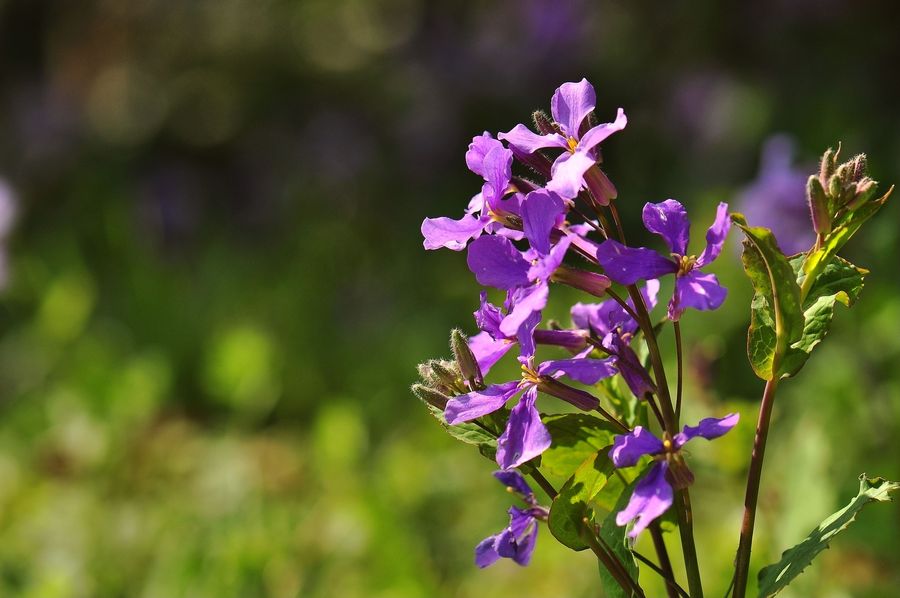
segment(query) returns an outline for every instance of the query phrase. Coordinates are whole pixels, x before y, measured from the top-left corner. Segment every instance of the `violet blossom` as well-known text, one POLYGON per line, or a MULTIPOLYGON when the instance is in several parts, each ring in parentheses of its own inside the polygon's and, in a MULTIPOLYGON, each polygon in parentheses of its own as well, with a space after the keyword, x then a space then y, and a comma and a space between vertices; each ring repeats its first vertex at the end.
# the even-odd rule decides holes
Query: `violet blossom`
POLYGON ((623 109, 619 107, 615 121, 587 128, 585 121, 595 108, 596 98, 594 88, 585 78, 578 82, 565 83, 556 90, 551 100, 551 112, 557 132, 542 134, 535 133, 523 124, 518 124, 511 130, 497 136, 519 152, 529 155, 541 149, 560 149, 564 150, 554 161, 551 170, 551 178, 545 187, 566 199, 574 199, 586 184, 585 175, 598 160, 597 146, 612 134, 625 128, 627 120, 623 109))
POLYGON ((699 257, 687 254, 689 240, 690 224, 684 206, 672 198, 659 203, 646 203, 642 214, 645 227, 650 231, 662 237, 669 249, 671 257, 667 258, 653 250, 645 248, 631 248, 611 239, 605 241, 599 246, 596 255, 607 276, 615 282, 625 285, 631 285, 642 279, 647 280, 658 278, 667 274, 675 274, 676 278, 673 296, 668 305, 668 317, 672 320, 678 320, 686 309, 711 310, 718 308, 725 300, 727 293, 714 274, 705 274, 701 269, 714 261, 720 253, 731 225, 727 204, 719 203, 715 220, 706 235, 707 246, 699 257))
POLYGON ((641 481, 637 483, 628 505, 616 517, 616 525, 623 526, 634 520, 634 526, 627 536, 635 538, 655 519, 662 515, 671 506, 675 489, 687 488, 693 481, 693 475, 687 467, 681 451, 685 444, 696 437, 712 440, 725 434, 738 423, 739 414, 733 413, 721 418, 704 418, 696 427, 684 426, 683 430, 672 439, 666 435, 662 441, 647 429, 637 425, 630 434, 617 436, 609 455, 614 465, 618 468, 635 466, 643 456, 651 456, 655 462, 641 481))
POLYGON ((521 566, 528 565, 534 549, 538 532, 538 521, 547 519, 549 511, 539 505, 532 490, 517 470, 503 470, 494 472, 495 478, 505 485, 510 492, 516 494, 526 502, 527 507, 522 509, 512 505, 509 510, 510 522, 506 528, 497 534, 488 537, 478 544, 475 550, 475 561, 478 567, 482 568, 490 566, 500 558, 509 558, 521 566))
POLYGON ((535 405, 539 389, 569 402, 585 412, 596 408, 600 402, 588 393, 557 381, 564 375, 578 382, 589 385, 616 374, 612 359, 594 359, 583 357, 545 361, 535 367, 534 360, 535 345, 532 332, 540 319, 539 315, 530 317, 531 329, 523 325, 519 332, 520 356, 522 379, 491 385, 482 390, 476 390, 451 398, 446 405, 444 412, 445 420, 451 425, 467 422, 500 410, 511 399, 521 394, 520 398, 511 411, 504 431, 497 441, 496 461, 504 469, 518 466, 539 455, 550 446, 551 438, 535 405))

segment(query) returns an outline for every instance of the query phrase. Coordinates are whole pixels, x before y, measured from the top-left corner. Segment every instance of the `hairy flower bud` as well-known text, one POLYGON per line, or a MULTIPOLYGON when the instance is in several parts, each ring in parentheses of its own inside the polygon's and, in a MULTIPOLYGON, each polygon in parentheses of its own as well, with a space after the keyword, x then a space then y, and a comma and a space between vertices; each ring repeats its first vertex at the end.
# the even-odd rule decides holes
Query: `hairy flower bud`
POLYGON ((839 142, 837 150, 830 148, 825 152, 821 160, 819 178, 824 188, 827 187, 829 181, 835 171, 837 159, 840 153, 841 147, 839 142))
POLYGON ((431 360, 428 363, 433 373, 443 388, 449 391, 458 390, 464 390, 462 383, 463 379, 456 363, 451 361, 437 360, 431 360))
POLYGON ((417 383, 411 386, 411 390, 414 395, 422 401, 439 409, 443 410, 450 398, 437 390, 421 384, 417 383))
POLYGON ((558 129, 554 125, 550 117, 542 110, 535 110, 532 115, 533 121, 536 128, 542 135, 547 135, 557 133, 558 129))
POLYGON ((457 365, 462 376, 469 384, 472 389, 480 388, 484 386, 484 381, 482 373, 475 356, 468 344, 468 340, 464 334, 458 329, 452 329, 451 334, 450 345, 457 365))
POLYGON ((815 232, 820 235, 824 235, 831 231, 831 215, 829 214, 828 201, 824 190, 817 176, 810 175, 807 186, 807 199, 815 232))
POLYGON ((605 206, 609 205, 610 201, 617 197, 617 190, 613 184, 597 164, 588 169, 584 176, 585 182, 591 194, 600 206, 605 206))

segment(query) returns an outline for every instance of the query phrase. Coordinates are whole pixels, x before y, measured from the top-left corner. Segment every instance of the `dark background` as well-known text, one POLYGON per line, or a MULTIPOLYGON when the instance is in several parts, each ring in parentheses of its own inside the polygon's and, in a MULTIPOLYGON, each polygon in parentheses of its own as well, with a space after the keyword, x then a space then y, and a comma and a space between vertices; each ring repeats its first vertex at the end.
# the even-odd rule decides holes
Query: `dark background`
MULTIPOLYGON (((461 253, 423 251, 418 227, 425 216, 459 215, 481 181, 465 169, 464 151, 475 133, 505 131, 545 107, 558 84, 587 76, 596 87, 601 120, 625 107, 630 125, 604 145, 605 168, 620 190, 619 206, 632 239, 644 240, 638 220, 642 203, 676 197, 689 206, 699 242, 719 200, 778 223, 803 210, 802 186, 755 186, 763 144, 778 132, 793 139, 800 181, 826 147, 842 141, 847 155, 867 151, 873 177, 888 184, 900 180, 900 114, 897 110, 898 6, 886 1, 657 2, 348 0, 0 2, 0 223, 6 272, 0 313, 0 594, 32 597, 409 596, 598 596, 592 558, 568 553, 543 532, 533 565, 523 571, 507 561, 481 572, 471 563, 473 545, 503 526, 508 497, 489 475, 491 463, 447 438, 408 391, 418 362, 446 353, 447 330, 458 325, 471 332, 478 291, 461 253)), ((898 206, 890 205, 843 252, 872 271, 860 306, 839 312, 831 339, 779 398, 762 498, 756 566, 770 562, 855 493, 858 473, 900 477, 896 436, 900 430, 898 206)), ((761 385, 751 374, 742 350, 750 298, 734 242, 714 268, 732 295, 719 313, 687 315, 689 418, 740 410, 744 421, 726 440, 696 448, 698 533, 709 593, 724 593, 740 520, 742 483, 761 385)), ((796 585, 795 596, 890 596, 898 583, 900 512, 892 505, 874 508, 796 585)), ((559 293, 549 311, 562 319, 570 295, 559 293)))

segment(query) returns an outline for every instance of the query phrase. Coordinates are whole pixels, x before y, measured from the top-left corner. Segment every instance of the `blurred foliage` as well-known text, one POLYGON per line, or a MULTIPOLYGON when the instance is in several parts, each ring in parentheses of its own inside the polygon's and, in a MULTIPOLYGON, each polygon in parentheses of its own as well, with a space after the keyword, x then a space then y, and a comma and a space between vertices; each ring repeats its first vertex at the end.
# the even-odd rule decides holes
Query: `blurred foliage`
MULTIPOLYGON (((625 106, 630 128, 607 144, 605 160, 632 238, 639 238, 637 205, 675 195, 703 222, 753 178, 761 145, 773 131, 796 138, 799 162, 808 162, 840 139, 848 152, 867 151, 875 179, 900 182, 900 114, 895 110, 898 6, 891 2, 772 0, 754 3, 559 2, 551 0, 469 2, 409 0, 117 1, 2 0, 0 9, 0 174, 17 196, 17 221, 4 249, 9 269, 0 315, 0 594, 31 597, 408 596, 597 596, 596 568, 589 555, 568 553, 542 529, 534 562, 527 570, 506 562, 480 572, 471 564, 474 544, 504 525, 507 500, 480 456, 448 439, 408 390, 419 361, 446 353, 446 333, 453 325, 470 329, 478 292, 459 254, 423 251, 417 228, 423 217, 459 213, 479 183, 464 167, 463 152, 472 134, 508 129, 546 102, 558 83, 586 76, 598 87, 600 116, 625 106)), ((872 270, 858 310, 838 312, 830 341, 779 397, 763 490, 754 567, 773 561, 851 493, 858 472, 898 479, 897 436, 900 431, 898 207, 891 204, 846 251, 848 259, 872 270)), ((742 484, 760 386, 746 363, 743 346, 750 294, 734 249, 716 265, 732 296, 721 312, 684 318, 691 362, 686 419, 737 408, 745 422, 729 438, 695 450, 699 544, 710 594, 724 591, 741 516, 742 484)), ((795 596, 889 596, 900 583, 896 508, 872 510, 789 591, 795 596)))

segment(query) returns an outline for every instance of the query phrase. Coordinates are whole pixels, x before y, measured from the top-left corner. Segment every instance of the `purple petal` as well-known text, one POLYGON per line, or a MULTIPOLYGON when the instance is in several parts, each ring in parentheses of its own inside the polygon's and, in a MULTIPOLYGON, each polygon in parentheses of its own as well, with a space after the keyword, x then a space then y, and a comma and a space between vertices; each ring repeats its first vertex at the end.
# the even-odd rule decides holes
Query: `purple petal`
POLYGON ((567 251, 573 241, 573 237, 567 235, 561 238, 551 249, 548 255, 539 257, 537 263, 531 265, 528 274, 529 279, 533 281, 545 282, 549 280, 553 274, 563 261, 567 251))
POLYGON ((728 212, 728 205, 725 203, 719 203, 717 210, 717 214, 713 224, 711 225, 706 234, 707 245, 703 252, 696 262, 697 267, 702 267, 710 263, 716 259, 721 252, 723 246, 731 226, 731 221, 728 212))
POLYGON ((534 341, 539 344, 558 346, 574 351, 579 351, 586 348, 586 333, 581 330, 536 330, 534 333, 534 341))
POLYGON ((642 214, 645 227, 650 231, 661 236, 665 241, 670 251, 680 256, 687 254, 687 246, 689 241, 690 225, 684 206, 676 200, 668 199, 659 203, 648 203, 644 206, 642 214))
POLYGON ((589 168, 595 164, 595 159, 587 153, 577 151, 573 153, 564 153, 554 162, 551 173, 552 177, 545 188, 558 194, 565 199, 574 199, 585 185, 584 174, 589 168))
POLYGON ((521 215, 523 222, 523 230, 532 248, 542 255, 550 253, 550 233, 559 223, 566 210, 563 200, 556 194, 543 189, 539 189, 526 195, 521 208, 521 215))
POLYGON ((505 430, 498 440, 496 459, 501 468, 506 469, 518 466, 536 457, 546 450, 551 445, 551 436, 541 420, 535 405, 537 390, 531 386, 512 410, 505 430))
POLYGON ((469 421, 498 410, 513 396, 518 392, 518 381, 512 381, 501 384, 493 385, 481 391, 475 391, 449 399, 444 414, 447 423, 451 425, 469 421))
POLYGON ((520 298, 516 303, 512 310, 503 320, 500 325, 500 332, 506 336, 512 336, 517 335, 521 326, 536 313, 539 312, 546 306, 549 294, 549 289, 547 283, 538 283, 522 291, 524 291, 520 298))
POLYGON ((467 166, 472 172, 485 178, 483 163, 485 156, 492 150, 498 147, 503 148, 502 143, 492 137, 490 133, 486 131, 481 135, 473 137, 465 156, 467 166))
POLYGON ((468 268, 475 274, 476 279, 480 284, 506 290, 519 286, 523 286, 529 283, 528 272, 531 266, 528 262, 508 239, 498 236, 481 236, 469 245, 467 257, 468 268))
POLYGON ((487 537, 475 547, 475 563, 480 568, 484 568, 489 566, 496 562, 500 557, 497 551, 496 546, 498 540, 502 533, 487 537))
POLYGON ((619 108, 614 122, 601 124, 592 128, 585 133, 580 140, 577 147, 578 151, 583 152, 588 152, 601 143, 612 134, 625 128, 627 124, 627 118, 622 108, 619 108))
POLYGON ((625 509, 617 514, 616 523, 621 526, 635 519, 635 525, 627 535, 631 538, 635 538, 655 519, 662 515, 671 505, 673 501, 673 490, 665 476, 668 467, 665 461, 655 463, 648 473, 636 486, 629 502, 625 509))
POLYGON ((535 495, 532 490, 523 477, 516 469, 494 471, 493 476, 505 486, 512 489, 527 500, 535 495))
POLYGON ((646 280, 645 286, 641 289, 641 293, 647 306, 648 310, 652 310, 657 305, 658 299, 658 294, 660 287, 659 281, 655 279, 646 280))
POLYGON ((655 391, 652 380, 633 349, 617 333, 610 333, 603 341, 604 346, 609 347, 616 357, 616 366, 632 393, 639 398, 643 398, 646 393, 655 391))
POLYGON ((538 525, 534 522, 532 522, 531 531, 525 536, 519 540, 517 553, 513 558, 514 562, 522 566, 526 566, 529 563, 535 547, 538 533, 538 525))
POLYGON ((539 366, 538 373, 542 375, 551 375, 559 373, 584 384, 591 385, 616 374, 617 371, 613 364, 613 359, 586 359, 569 359, 546 361, 539 366))
POLYGON ((570 309, 573 324, 579 328, 592 331, 601 338, 627 323, 630 329, 633 320, 618 303, 612 300, 608 300, 597 304, 589 304, 577 303, 570 309))
POLYGON ((516 333, 516 338, 520 346, 520 357, 518 358, 521 363, 527 363, 535 355, 536 347, 534 336, 535 330, 540 323, 541 319, 541 311, 533 311, 519 327, 516 333))
POLYGON ((483 375, 487 375, 494 364, 502 358, 515 344, 514 340, 504 338, 496 339, 487 332, 482 332, 470 338, 468 344, 474 355, 481 371, 483 375))
POLYGON ((668 309, 668 315, 671 320, 678 320, 687 307, 699 310, 713 310, 718 308, 724 301, 727 295, 727 289, 720 285, 715 275, 711 274, 705 274, 697 269, 676 278, 675 291, 668 309))
POLYGON ((499 139, 506 141, 509 145, 526 154, 531 154, 540 149, 556 147, 563 148, 569 148, 565 138, 559 134, 541 135, 535 133, 524 125, 518 124, 513 129, 506 133, 502 133, 498 135, 499 139))
POLYGON ((636 426, 630 434, 616 436, 614 443, 609 455, 615 466, 620 468, 634 466, 642 456, 658 454, 664 450, 663 442, 643 426, 636 426))
POLYGON ((511 151, 499 145, 488 152, 483 161, 484 176, 486 183, 482 188, 482 192, 485 201, 492 210, 499 213, 509 206, 501 201, 508 189, 511 177, 511 168, 513 160, 513 155, 511 151))
POLYGON ((650 249, 627 247, 613 240, 605 240, 599 247, 596 254, 598 261, 609 278, 618 283, 625 285, 630 285, 642 279, 648 280, 658 278, 665 274, 677 272, 677 265, 671 260, 650 249))
POLYGON ((484 229, 485 225, 490 222, 490 218, 477 218, 468 214, 459 220, 444 217, 434 218, 426 218, 421 225, 421 232, 424 238, 424 248, 430 250, 441 248, 446 248, 456 251, 464 249, 470 239, 478 237, 484 229))
POLYGON ((495 338, 502 338, 503 336, 499 330, 499 325, 504 316, 500 308, 488 302, 486 292, 482 291, 480 294, 480 302, 479 309, 473 313, 476 324, 480 330, 488 333, 495 338))
POLYGON ((725 434, 733 428, 738 422, 740 417, 738 413, 733 413, 721 418, 706 418, 700 421, 697 426, 684 426, 683 431, 675 436, 674 441, 675 446, 679 448, 692 439, 696 437, 700 437, 710 440, 717 438, 725 434))
POLYGON ((551 112, 554 119, 559 124, 566 135, 573 138, 579 138, 578 132, 582 122, 595 107, 596 99, 594 88, 585 78, 578 82, 567 82, 560 86, 555 92, 551 100, 551 112))

